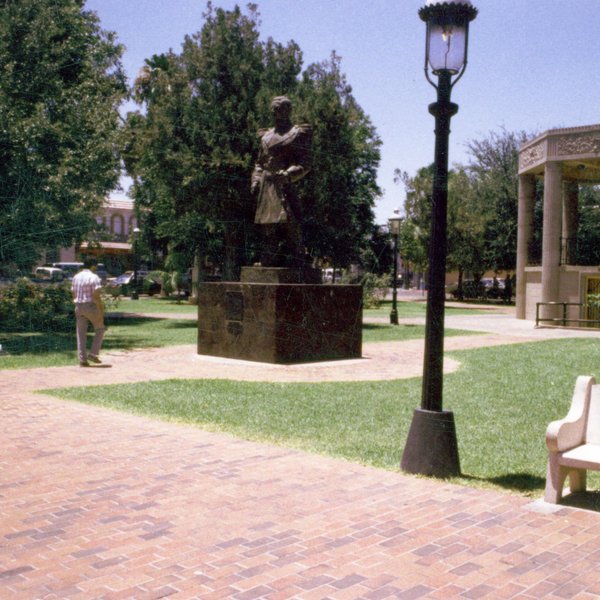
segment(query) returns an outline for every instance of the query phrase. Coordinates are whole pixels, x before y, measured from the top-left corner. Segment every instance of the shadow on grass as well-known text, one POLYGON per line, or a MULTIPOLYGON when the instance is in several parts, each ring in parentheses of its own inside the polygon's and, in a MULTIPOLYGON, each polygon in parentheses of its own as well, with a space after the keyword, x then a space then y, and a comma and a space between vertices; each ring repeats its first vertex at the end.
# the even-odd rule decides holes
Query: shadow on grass
POLYGON ((177 321, 173 321, 167 324, 165 328, 172 329, 197 329, 199 324, 194 320, 179 320, 177 321))
POLYGON ((129 316, 116 314, 112 314, 107 317, 105 321, 108 328, 112 325, 113 326, 126 327, 143 325, 152 322, 160 322, 166 320, 165 318, 161 318, 137 316, 129 316))
POLYGON ((495 477, 487 478, 487 481, 496 485, 509 489, 515 489, 524 492, 544 489, 546 482, 546 478, 526 473, 515 473, 513 474, 506 474, 495 477))
MULTIPOLYGON (((42 355, 50 352, 69 354, 75 352, 77 348, 75 330, 71 331, 21 332, 0 335, 0 342, 7 353, 14 356, 18 356, 27 354, 42 355)), ((134 338, 127 334, 119 335, 111 328, 126 329, 133 327, 137 327, 163 320, 154 318, 139 317, 113 318, 106 319, 107 330, 111 333, 104 338, 103 349, 130 349, 150 342, 151 337, 138 336, 134 338)), ((195 321, 190 323, 177 321, 166 324, 167 328, 177 329, 196 326, 195 321)), ((93 334, 90 327, 88 338, 92 338, 93 334)))
POLYGON ((379 330, 391 330, 396 329, 400 330, 406 328, 414 328, 419 327, 423 328, 423 325, 411 324, 405 324, 395 325, 380 323, 364 323, 363 321, 362 328, 364 330, 370 330, 374 331, 379 330))
POLYGON ((7 336, 0 336, 0 342, 7 353, 11 355, 36 354, 47 354, 48 352, 59 353, 68 353, 73 352, 76 348, 76 342, 74 333, 58 332, 46 332, 42 333, 25 333, 11 334, 7 336))
POLYGON ((506 489, 522 492, 532 492, 545 489, 546 479, 542 477, 528 473, 509 473, 503 475, 487 478, 464 474, 460 478, 472 481, 487 482, 506 489))

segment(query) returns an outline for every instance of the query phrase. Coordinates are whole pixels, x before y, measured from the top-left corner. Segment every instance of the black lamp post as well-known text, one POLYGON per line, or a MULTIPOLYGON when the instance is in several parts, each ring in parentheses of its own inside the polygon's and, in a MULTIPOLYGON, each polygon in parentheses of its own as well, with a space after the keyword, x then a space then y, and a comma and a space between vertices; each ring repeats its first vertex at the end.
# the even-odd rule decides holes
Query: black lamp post
POLYGON ((450 101, 452 87, 463 76, 467 63, 467 57, 469 24, 477 15, 477 9, 471 5, 470 0, 428 0, 427 5, 419 10, 419 16, 427 25, 425 68, 426 78, 437 91, 437 101, 429 106, 429 111, 435 118, 435 169, 433 183, 429 256, 428 287, 422 397, 421 407, 415 410, 401 462, 401 468, 407 472, 444 477, 460 475, 460 466, 453 413, 442 409, 445 280, 447 236, 448 143, 451 117, 458 112, 458 106, 450 101), (437 84, 431 79, 431 74, 437 76, 437 84))
POLYGON ((133 273, 131 288, 131 300, 139 300, 139 293, 137 276, 138 266, 138 239, 140 231, 139 227, 135 227, 132 232, 132 241, 133 263, 134 272, 133 273))
MULTIPOLYGON (((392 288, 393 290, 392 309, 390 315, 390 324, 398 325, 397 297, 398 259, 398 244, 400 229, 402 218, 398 216, 394 216, 388 220, 389 230, 393 237, 393 284, 392 288)), ((398 208, 393 212, 398 213, 398 208)))

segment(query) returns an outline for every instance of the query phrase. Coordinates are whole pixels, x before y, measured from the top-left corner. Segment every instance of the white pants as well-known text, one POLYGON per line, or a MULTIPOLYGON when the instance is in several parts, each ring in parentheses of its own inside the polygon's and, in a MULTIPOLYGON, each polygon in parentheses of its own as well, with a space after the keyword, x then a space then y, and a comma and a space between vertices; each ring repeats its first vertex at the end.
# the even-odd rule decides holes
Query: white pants
POLYGON ((103 314, 101 310, 97 307, 95 303, 92 302, 88 303, 77 303, 75 307, 77 338, 77 344, 79 361, 83 362, 87 361, 86 339, 88 327, 91 322, 95 333, 90 351, 90 354, 97 357, 100 351, 104 335, 106 329, 104 325, 103 314))

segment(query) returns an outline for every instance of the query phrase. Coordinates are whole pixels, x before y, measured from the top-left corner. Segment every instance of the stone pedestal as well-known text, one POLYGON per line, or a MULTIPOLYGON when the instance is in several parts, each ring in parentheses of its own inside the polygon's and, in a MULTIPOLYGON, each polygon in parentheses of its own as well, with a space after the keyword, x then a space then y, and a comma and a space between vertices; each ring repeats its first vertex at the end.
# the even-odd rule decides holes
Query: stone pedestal
MULTIPOLYGON (((229 283, 204 283, 199 286, 198 317, 198 354, 280 364, 355 358, 361 357, 362 337, 362 287, 357 285, 330 285, 314 284, 233 282, 229 283)), ((274 277, 273 269, 263 269, 269 273, 257 273, 262 269, 254 268, 252 277, 274 277)), ((282 269, 277 276, 292 277, 288 269, 282 269)))

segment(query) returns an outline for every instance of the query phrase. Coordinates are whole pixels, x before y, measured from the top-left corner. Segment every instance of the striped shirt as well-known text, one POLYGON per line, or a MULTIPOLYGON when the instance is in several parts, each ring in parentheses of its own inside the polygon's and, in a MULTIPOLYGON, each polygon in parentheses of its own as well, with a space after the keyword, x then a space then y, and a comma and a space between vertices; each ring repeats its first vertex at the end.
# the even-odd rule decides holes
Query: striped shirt
POLYGON ((98 289, 102 287, 101 279, 94 273, 88 269, 84 269, 76 275, 73 278, 71 287, 74 297, 75 304, 86 303, 90 303, 94 302, 93 293, 98 289))

